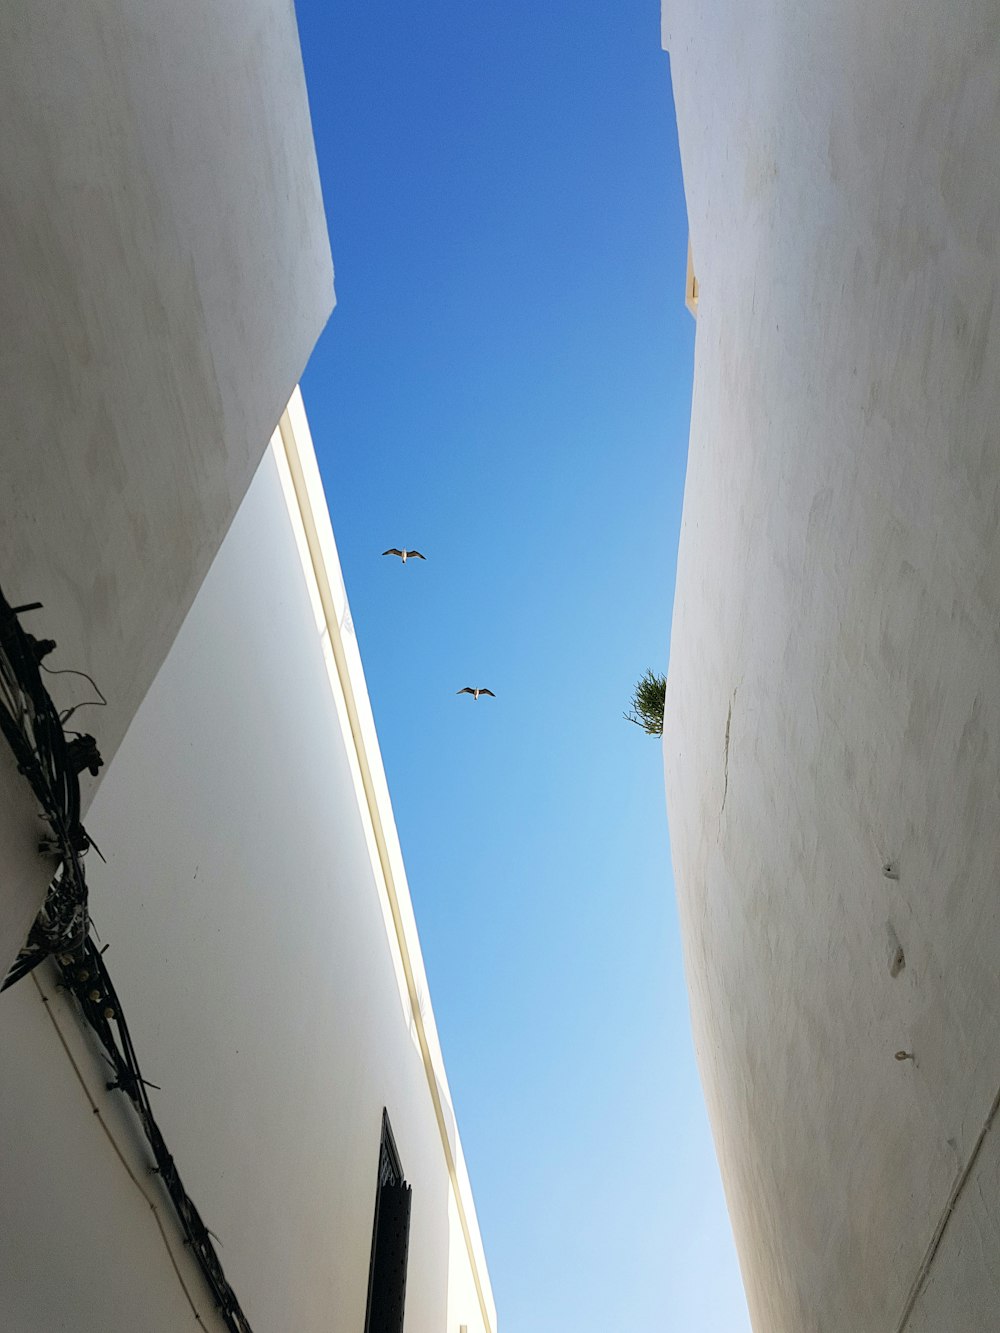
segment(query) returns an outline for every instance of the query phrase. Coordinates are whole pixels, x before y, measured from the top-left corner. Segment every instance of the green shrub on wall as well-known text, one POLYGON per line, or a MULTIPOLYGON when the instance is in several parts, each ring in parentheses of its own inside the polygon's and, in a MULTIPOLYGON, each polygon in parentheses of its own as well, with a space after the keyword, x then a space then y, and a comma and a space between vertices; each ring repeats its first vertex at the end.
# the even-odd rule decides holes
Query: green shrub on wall
POLYGON ((643 728, 646 733, 652 735, 662 735, 663 726, 666 678, 648 669, 637 683, 633 692, 630 710, 623 715, 625 719, 643 728))

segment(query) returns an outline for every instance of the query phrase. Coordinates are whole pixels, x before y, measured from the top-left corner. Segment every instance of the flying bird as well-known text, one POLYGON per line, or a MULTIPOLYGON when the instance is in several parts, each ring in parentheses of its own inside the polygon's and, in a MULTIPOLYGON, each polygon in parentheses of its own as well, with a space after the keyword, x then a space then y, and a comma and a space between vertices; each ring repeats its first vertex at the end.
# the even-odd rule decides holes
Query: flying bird
POLYGON ((484 695, 495 698, 495 694, 490 690, 485 688, 480 688, 466 687, 456 692, 458 694, 469 694, 473 696, 474 700, 478 700, 481 695, 484 695))
POLYGON ((426 557, 418 551, 414 550, 401 550, 397 548, 390 548, 382 553, 383 556, 395 556, 399 557, 404 565, 408 559, 418 558, 425 561, 426 557))

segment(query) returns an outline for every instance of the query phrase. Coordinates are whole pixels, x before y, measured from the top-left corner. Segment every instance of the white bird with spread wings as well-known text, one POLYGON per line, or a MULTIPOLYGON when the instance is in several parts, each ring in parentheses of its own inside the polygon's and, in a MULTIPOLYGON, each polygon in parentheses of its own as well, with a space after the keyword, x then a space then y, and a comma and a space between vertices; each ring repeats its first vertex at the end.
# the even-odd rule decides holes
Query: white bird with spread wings
POLYGON ((458 695, 465 694, 473 695, 474 700, 478 700, 481 695, 483 695, 495 698, 495 694, 490 690, 485 688, 464 687, 464 688, 456 692, 458 695))
POLYGON ((399 557, 404 565, 408 559, 417 559, 426 560, 426 557, 418 551, 394 548, 390 548, 382 553, 383 556, 394 556, 399 557))

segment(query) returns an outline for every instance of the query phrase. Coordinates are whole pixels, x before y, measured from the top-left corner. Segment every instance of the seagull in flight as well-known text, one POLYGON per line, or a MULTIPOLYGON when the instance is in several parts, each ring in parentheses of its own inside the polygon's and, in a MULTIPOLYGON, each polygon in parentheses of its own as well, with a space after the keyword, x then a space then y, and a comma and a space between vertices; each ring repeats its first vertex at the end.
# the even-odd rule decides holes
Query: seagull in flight
POLYGON ((469 694, 473 696, 474 700, 478 700, 481 695, 484 695, 495 698, 495 694, 490 690, 485 688, 480 688, 466 687, 456 692, 458 694, 469 694))
POLYGON ((394 548, 390 548, 382 553, 383 556, 394 556, 399 557, 404 565, 408 559, 418 558, 426 561, 426 557, 418 551, 394 548))

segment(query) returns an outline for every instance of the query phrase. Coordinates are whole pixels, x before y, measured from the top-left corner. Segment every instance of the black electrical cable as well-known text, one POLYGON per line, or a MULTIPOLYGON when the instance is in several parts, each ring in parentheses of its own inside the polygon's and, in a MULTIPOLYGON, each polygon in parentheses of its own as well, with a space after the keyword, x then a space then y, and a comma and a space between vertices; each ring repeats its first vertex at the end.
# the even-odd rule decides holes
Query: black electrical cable
POLYGON ((39 841, 39 852, 57 859, 48 893, 25 944, 0 990, 20 979, 55 951, 81 956, 88 929, 87 894, 82 859, 91 844, 80 821, 79 773, 84 767, 96 774, 102 762, 93 737, 81 735, 68 743, 58 714, 39 675, 40 660, 56 645, 50 640, 38 640, 25 632, 0 590, 0 726, 23 775, 27 778, 40 804, 50 834, 39 841))
POLYGON ((209 1232, 185 1188, 155 1118, 142 1074, 119 998, 100 950, 92 939, 83 858, 92 844, 80 820, 79 773, 86 769, 95 775, 103 764, 93 736, 76 734, 67 742, 61 719, 38 672, 42 658, 56 646, 52 640, 39 640, 22 630, 17 614, 41 608, 38 603, 12 609, 0 589, 0 729, 39 802, 50 833, 39 844, 40 853, 56 859, 55 870, 46 898, 25 944, 0 987, 4 991, 51 956, 59 968, 62 984, 75 998, 88 1025, 93 1030, 114 1073, 107 1089, 119 1089, 129 1097, 153 1154, 155 1169, 170 1197, 186 1241, 214 1297, 219 1314, 231 1333, 253 1332, 224 1273, 209 1232))

